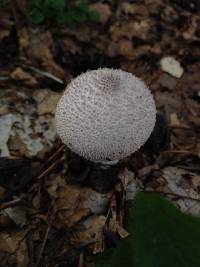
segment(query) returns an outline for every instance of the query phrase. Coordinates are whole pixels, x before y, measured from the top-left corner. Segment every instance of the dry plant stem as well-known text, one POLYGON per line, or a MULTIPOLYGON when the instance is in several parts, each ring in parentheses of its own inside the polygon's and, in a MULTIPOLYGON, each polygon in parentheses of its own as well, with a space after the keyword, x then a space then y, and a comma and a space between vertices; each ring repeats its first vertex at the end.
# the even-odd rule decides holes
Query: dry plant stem
POLYGON ((84 255, 83 251, 81 251, 79 256, 79 260, 78 267, 84 267, 84 255))
MULTIPOLYGON (((36 181, 38 181, 45 177, 47 175, 52 171, 56 169, 61 163, 61 160, 59 156, 59 159, 55 160, 51 165, 36 178, 36 181)), ((13 200, 5 202, 0 205, 0 210, 15 206, 19 205, 19 204, 23 203, 28 204, 23 201, 25 200, 19 199, 15 200, 13 200)), ((61 145, 61 147, 47 159, 47 163, 48 165, 63 151, 64 147, 64 145, 61 145)), ((13 196, 15 193, 14 191, 13 196)))
POLYGON ((0 206, 0 210, 2 210, 12 207, 17 206, 17 205, 25 203, 25 201, 21 199, 17 199, 10 201, 6 202, 1 205, 0 206))
POLYGON ((50 73, 45 71, 39 70, 39 69, 32 66, 31 66, 24 64, 16 64, 22 67, 23 68, 24 68, 34 71, 34 72, 39 74, 43 76, 51 79, 59 83, 60 84, 64 84, 64 83, 61 79, 50 73))
POLYGON ((49 223, 44 237, 44 238, 40 251, 38 258, 38 259, 35 266, 33 267, 38 267, 42 258, 43 253, 46 245, 49 233, 51 227, 49 223))
POLYGON ((29 257, 29 261, 30 267, 34 267, 34 248, 32 235, 30 232, 30 235, 27 240, 28 249, 29 257))
POLYGON ((47 161, 48 163, 52 161, 62 152, 63 152, 63 151, 65 147, 65 146, 63 143, 59 149, 58 147, 58 150, 49 157, 47 161))
POLYGON ((43 178, 47 175, 52 171, 56 169, 56 166, 57 168, 62 161, 60 160, 62 159, 58 159, 53 163, 43 172, 36 178, 37 181, 41 180, 43 178))
POLYGON ((184 125, 169 125, 170 128, 175 129, 179 129, 192 130, 191 127, 184 125))
POLYGON ((193 151, 183 150, 165 150, 167 151, 163 151, 163 153, 167 153, 182 154, 189 154, 198 156, 198 153, 192 152, 193 151))

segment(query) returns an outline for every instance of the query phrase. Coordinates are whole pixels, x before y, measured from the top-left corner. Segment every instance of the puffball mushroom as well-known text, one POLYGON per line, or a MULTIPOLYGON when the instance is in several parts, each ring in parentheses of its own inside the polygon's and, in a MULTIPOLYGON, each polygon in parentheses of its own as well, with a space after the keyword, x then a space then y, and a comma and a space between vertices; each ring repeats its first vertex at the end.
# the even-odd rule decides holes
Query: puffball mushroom
POLYGON ((156 110, 154 100, 146 85, 139 79, 130 73, 117 69, 102 68, 97 70, 88 71, 73 79, 67 87, 57 106, 55 116, 56 128, 58 133, 62 140, 72 151, 88 160, 96 162, 115 162, 131 154, 139 149, 148 139, 154 127, 156 118, 156 110))

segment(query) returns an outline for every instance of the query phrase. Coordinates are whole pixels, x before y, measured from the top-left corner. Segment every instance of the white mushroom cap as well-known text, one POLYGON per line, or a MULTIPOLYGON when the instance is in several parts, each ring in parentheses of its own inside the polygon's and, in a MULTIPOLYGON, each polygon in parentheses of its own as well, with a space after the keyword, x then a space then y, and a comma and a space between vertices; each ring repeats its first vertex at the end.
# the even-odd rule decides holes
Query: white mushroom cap
POLYGON ((148 139, 155 125, 156 111, 154 100, 150 92, 143 82, 130 73, 117 69, 112 69, 105 68, 86 72, 82 74, 73 80, 67 87, 57 106, 55 118, 57 131, 63 141, 72 151, 85 158, 92 161, 96 161, 119 160, 129 155, 139 149, 148 139))

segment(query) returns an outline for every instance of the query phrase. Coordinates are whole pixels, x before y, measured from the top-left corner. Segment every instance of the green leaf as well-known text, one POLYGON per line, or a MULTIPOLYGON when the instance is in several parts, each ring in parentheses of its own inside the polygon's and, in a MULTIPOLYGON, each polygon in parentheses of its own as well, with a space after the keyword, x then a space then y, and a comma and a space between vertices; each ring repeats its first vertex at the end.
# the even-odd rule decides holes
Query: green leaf
POLYGON ((63 10, 65 7, 65 0, 48 0, 48 6, 52 8, 54 8, 58 10, 63 10))
POLYGON ((89 9, 89 4, 85 3, 83 3, 77 2, 75 6, 77 7, 77 10, 78 8, 81 12, 85 13, 88 13, 89 9))
POLYGON ((38 24, 43 22, 45 17, 44 18, 44 14, 37 8, 33 8, 33 10, 32 8, 28 15, 29 20, 33 23, 38 24))
POLYGON ((41 9, 45 6, 45 2, 42 0, 32 0, 31 2, 30 0, 30 5, 32 8, 36 8, 41 9))
POLYGON ((76 23, 75 19, 77 15, 75 9, 72 9, 72 8, 66 12, 65 15, 66 15, 65 22, 70 25, 72 26, 76 23))
POLYGON ((88 16, 91 21, 98 22, 100 21, 100 14, 96 11, 89 11, 88 14, 88 16))
POLYGON ((87 16, 83 13, 79 13, 81 14, 78 13, 77 14, 74 18, 74 22, 75 21, 78 23, 82 23, 86 21, 87 20, 87 16))
POLYGON ((134 201, 134 205, 130 213, 129 224, 129 228, 130 236, 125 240, 112 252, 109 251, 101 256, 98 256, 95 263, 95 267, 178 267, 200 267, 200 218, 191 216, 180 212, 175 206, 160 196, 152 194, 138 193, 134 201))

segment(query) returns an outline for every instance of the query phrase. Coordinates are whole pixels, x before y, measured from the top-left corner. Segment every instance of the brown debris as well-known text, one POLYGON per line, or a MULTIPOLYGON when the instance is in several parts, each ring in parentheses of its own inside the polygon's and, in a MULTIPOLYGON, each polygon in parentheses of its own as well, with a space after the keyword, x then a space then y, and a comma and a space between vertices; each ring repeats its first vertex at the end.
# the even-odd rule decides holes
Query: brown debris
POLYGON ((165 3, 158 0, 134 1, 121 1, 92 2, 91 9, 100 12, 100 23, 87 22, 74 27, 53 25, 53 21, 36 26, 26 23, 27 0, 16 0, 11 12, 3 12, 0 17, 0 150, 1 157, 0 164, 0 225, 2 229, 0 233, 0 263, 2 267, 55 266, 93 266, 92 257, 88 258, 88 250, 91 254, 102 253, 107 249, 107 239, 110 234, 116 241, 125 238, 130 234, 126 231, 127 219, 127 206, 138 191, 158 192, 173 202, 186 212, 199 215, 200 189, 200 130, 200 81, 199 77, 200 67, 198 60, 200 55, 199 42, 199 17, 197 13, 185 8, 178 8, 169 1, 165 3), (54 123, 55 108, 64 88, 72 78, 89 69, 95 69, 105 66, 129 71, 144 80, 148 85, 155 99, 158 113, 156 126, 148 143, 137 152, 120 163, 113 172, 116 179, 110 186, 108 176, 96 166, 75 156, 57 138, 54 123), (165 67, 160 66, 163 58, 165 67), (75 261, 70 264, 71 257, 75 261))

